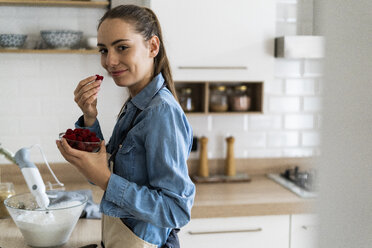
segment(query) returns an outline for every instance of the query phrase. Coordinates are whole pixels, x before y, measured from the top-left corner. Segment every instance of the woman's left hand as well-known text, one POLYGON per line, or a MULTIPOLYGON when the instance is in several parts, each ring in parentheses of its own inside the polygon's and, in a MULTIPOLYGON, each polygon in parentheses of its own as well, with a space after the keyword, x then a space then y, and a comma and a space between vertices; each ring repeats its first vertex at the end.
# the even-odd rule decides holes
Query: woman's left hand
POLYGON ((106 190, 107 186, 111 173, 108 167, 108 163, 105 145, 104 141, 101 142, 101 146, 99 152, 95 153, 92 153, 78 150, 73 148, 67 143, 66 139, 63 138, 62 140, 57 140, 56 142, 57 146, 61 153, 64 158, 73 165, 90 181, 100 187, 104 190, 106 190))

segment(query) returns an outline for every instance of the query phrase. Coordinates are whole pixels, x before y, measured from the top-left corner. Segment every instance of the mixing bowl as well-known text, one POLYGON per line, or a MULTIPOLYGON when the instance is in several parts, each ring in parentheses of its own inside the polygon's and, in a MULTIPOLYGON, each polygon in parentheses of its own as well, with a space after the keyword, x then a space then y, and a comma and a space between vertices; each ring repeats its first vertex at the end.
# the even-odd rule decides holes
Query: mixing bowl
POLYGON ((0 34, 0 46, 6 48, 13 48, 13 49, 22 47, 26 41, 27 35, 19 34, 0 34))
POLYGON ((29 246, 36 247, 57 247, 67 243, 74 228, 88 200, 87 196, 75 192, 61 191, 47 191, 47 194, 50 200, 50 204, 47 209, 41 209, 38 205, 31 193, 25 193, 12 196, 4 201, 4 203, 13 220, 22 233, 25 241, 29 246))
POLYGON ((83 32, 79 31, 65 30, 41 30, 40 33, 42 38, 49 47, 54 48, 63 49, 72 48, 77 45, 78 45, 83 36, 83 32))

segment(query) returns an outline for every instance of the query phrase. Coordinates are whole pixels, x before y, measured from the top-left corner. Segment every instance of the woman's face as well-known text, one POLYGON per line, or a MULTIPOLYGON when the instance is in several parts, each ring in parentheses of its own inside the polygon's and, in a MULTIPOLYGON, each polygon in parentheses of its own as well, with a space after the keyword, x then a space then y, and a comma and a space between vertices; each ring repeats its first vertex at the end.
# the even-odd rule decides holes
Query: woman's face
POLYGON ((103 21, 98 30, 98 45, 101 55, 101 64, 113 78, 115 82, 118 86, 128 87, 131 95, 133 97, 143 89, 151 80, 153 76, 154 58, 157 54, 159 49, 159 39, 154 35, 150 40, 145 41, 142 35, 136 32, 131 24, 116 18, 114 19, 107 19, 103 21))

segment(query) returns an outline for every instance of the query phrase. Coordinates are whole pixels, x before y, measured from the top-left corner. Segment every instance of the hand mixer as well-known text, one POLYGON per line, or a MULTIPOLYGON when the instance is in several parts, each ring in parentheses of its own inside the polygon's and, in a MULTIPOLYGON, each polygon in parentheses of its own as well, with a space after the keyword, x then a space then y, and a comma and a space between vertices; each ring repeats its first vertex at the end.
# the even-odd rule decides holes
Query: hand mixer
POLYGON ((0 154, 2 154, 11 162, 18 165, 23 175, 29 189, 33 196, 34 196, 36 201, 41 208, 47 208, 50 202, 50 201, 46 192, 46 187, 41 176, 39 171, 35 164, 30 160, 30 149, 35 146, 39 147, 40 151, 47 166, 59 186, 64 186, 57 178, 51 169, 46 159, 41 147, 38 145, 34 145, 30 147, 24 147, 19 150, 14 154, 2 147, 0 142, 0 154))

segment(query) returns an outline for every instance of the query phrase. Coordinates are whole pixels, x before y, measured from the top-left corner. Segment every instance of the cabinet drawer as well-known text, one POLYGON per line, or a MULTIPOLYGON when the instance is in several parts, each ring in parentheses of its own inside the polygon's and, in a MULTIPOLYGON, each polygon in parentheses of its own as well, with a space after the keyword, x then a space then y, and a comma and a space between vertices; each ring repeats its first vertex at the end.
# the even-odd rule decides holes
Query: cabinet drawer
POLYGON ((237 248, 241 247, 258 248, 267 248, 271 247, 282 248, 289 248, 289 224, 290 218, 287 214, 282 216, 271 216, 249 217, 218 218, 198 219, 192 219, 189 224, 182 228, 179 234, 181 247, 188 248, 206 248, 210 247, 217 248, 222 247, 220 248, 232 247, 237 248))
POLYGON ((291 215, 291 248, 314 248, 318 247, 317 237, 318 227, 318 222, 316 214, 299 214, 297 215, 291 215))

